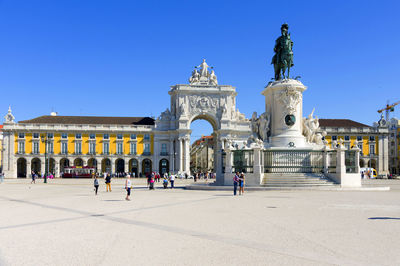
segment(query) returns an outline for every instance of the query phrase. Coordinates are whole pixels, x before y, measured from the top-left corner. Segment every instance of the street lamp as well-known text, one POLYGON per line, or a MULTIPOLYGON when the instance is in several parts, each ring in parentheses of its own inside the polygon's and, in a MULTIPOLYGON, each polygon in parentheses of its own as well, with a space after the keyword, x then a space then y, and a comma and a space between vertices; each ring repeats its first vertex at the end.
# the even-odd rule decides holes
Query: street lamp
POLYGON ((42 143, 46 144, 45 145, 45 168, 44 183, 47 183, 47 177, 49 170, 49 156, 47 156, 47 148, 50 141, 48 138, 47 133, 44 137, 42 134, 41 139, 42 143))

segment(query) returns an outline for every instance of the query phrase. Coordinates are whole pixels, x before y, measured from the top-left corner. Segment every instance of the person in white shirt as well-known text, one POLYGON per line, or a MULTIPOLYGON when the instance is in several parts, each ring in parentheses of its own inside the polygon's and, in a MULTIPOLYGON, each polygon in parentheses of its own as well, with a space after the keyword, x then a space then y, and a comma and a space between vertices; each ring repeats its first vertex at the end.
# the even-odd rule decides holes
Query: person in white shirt
POLYGON ((125 199, 128 201, 130 200, 130 195, 132 184, 130 179, 130 175, 127 175, 127 177, 125 183, 125 188, 127 192, 127 195, 125 199))
POLYGON ((170 178, 171 189, 174 188, 174 184, 175 176, 173 173, 171 174, 169 180, 170 178))

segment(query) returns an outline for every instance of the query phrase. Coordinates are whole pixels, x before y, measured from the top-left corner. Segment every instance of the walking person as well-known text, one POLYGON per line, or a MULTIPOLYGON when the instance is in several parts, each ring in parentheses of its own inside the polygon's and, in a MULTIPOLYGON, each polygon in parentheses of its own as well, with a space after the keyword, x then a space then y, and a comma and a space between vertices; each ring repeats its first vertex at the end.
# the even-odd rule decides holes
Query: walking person
POLYGON ((234 196, 236 195, 237 191, 237 189, 239 181, 239 172, 236 172, 236 173, 233 179, 233 184, 234 188, 233 193, 234 191, 234 196))
POLYGON ((245 176, 243 172, 240 174, 239 181, 239 195, 243 195, 244 193, 245 180, 245 176))
POLYGON ((129 176, 128 174, 125 182, 125 188, 127 192, 127 195, 125 199, 128 201, 130 201, 130 196, 132 185, 130 178, 130 174, 129 176))
POLYGON ((111 178, 110 174, 107 174, 105 182, 106 184, 106 189, 107 193, 109 190, 111 193, 111 178))
POLYGON ((94 185, 95 195, 97 195, 99 186, 99 182, 97 176, 98 175, 94 175, 94 185))
POLYGON ((170 178, 171 189, 174 188, 174 184, 175 176, 174 174, 171 174, 169 180, 170 178))
POLYGON ((32 183, 35 184, 36 174, 34 171, 32 171, 31 176, 32 180, 31 183, 32 185, 32 183))

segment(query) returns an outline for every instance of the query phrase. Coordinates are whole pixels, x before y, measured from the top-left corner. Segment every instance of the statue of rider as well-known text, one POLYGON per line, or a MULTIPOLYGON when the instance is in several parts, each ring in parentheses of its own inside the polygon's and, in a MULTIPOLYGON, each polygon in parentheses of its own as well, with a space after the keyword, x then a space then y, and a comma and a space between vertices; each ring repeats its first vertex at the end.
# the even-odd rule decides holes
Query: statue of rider
POLYGON ((275 55, 273 56, 271 64, 275 65, 274 66, 275 74, 275 80, 280 80, 286 77, 284 75, 286 69, 288 69, 287 77, 289 77, 289 70, 293 65, 293 53, 292 49, 293 43, 290 37, 290 33, 287 32, 289 27, 287 23, 281 25, 281 36, 276 40, 274 49, 275 55))

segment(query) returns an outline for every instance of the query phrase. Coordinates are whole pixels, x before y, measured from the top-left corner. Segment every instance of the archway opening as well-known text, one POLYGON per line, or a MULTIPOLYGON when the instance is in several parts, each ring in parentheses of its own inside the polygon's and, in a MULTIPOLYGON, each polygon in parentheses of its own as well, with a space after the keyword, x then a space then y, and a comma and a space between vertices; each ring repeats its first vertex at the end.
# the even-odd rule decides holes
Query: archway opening
POLYGON ((94 170, 96 173, 97 171, 97 160, 94 158, 90 158, 88 161, 88 162, 87 166, 95 169, 94 170))
POLYGON ((102 173, 110 173, 111 175, 111 163, 110 159, 106 158, 102 160, 101 165, 101 169, 102 173))
POLYGON ((169 161, 166 159, 161 159, 159 163, 160 175, 164 175, 164 174, 169 172, 169 161))
POLYGON ((131 173, 132 177, 138 177, 138 161, 135 159, 131 159, 129 162, 129 170, 131 173))
POLYGON ((74 161, 74 166, 77 167, 83 167, 83 160, 80 158, 76 158, 74 161))
POLYGON ((41 175, 41 162, 39 158, 33 158, 31 162, 31 171, 35 173, 36 174, 41 175))
POLYGON ((60 176, 63 176, 61 175, 65 172, 65 168, 69 167, 70 164, 69 159, 65 158, 62 158, 60 161, 60 176))
POLYGON ((361 168, 365 167, 365 164, 363 159, 360 159, 359 162, 359 164, 361 168))
POLYGON ((116 175, 117 174, 119 176, 125 172, 125 161, 122 159, 117 159, 115 162, 116 175))
POLYGON ((368 162, 368 166, 369 168, 373 168, 376 169, 376 160, 374 159, 370 159, 368 162))
POLYGON ((26 178, 27 176, 27 162, 25 158, 19 158, 17 161, 17 177, 20 178, 26 178))
POLYGON ((49 162, 49 170, 48 168, 49 173, 50 175, 50 173, 54 175, 55 175, 55 166, 56 164, 55 159, 51 158, 50 157, 48 164, 49 162))
POLYGON ((142 170, 144 175, 146 176, 150 174, 151 174, 152 170, 152 161, 149 159, 144 159, 142 162, 142 170))
POLYGON ((211 174, 215 173, 214 157, 215 157, 214 149, 215 145, 215 136, 214 132, 217 126, 215 121, 205 116, 199 116, 192 120, 190 127, 191 129, 190 162, 190 171, 192 175, 198 178, 209 178, 213 176, 211 174))

